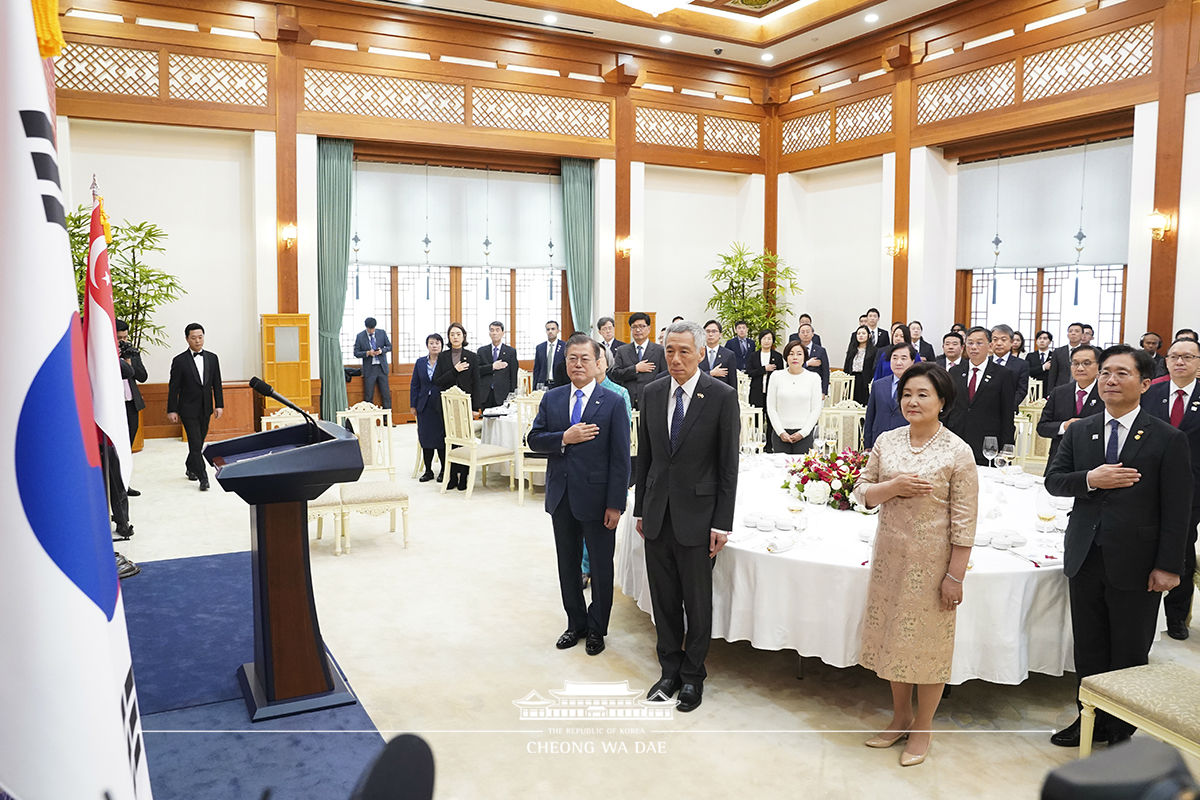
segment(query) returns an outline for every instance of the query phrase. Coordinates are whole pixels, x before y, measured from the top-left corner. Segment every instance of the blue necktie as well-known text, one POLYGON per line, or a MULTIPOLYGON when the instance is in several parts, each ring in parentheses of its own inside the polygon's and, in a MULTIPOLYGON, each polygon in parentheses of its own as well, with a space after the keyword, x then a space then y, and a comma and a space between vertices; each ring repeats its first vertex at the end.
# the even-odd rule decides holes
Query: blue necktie
POLYGON ((583 400, 584 394, 581 389, 577 389, 574 394, 576 399, 571 415, 571 425, 577 424, 580 422, 583 410, 584 401, 583 400))
POLYGON ((1118 431, 1120 423, 1114 418, 1109 424, 1111 428, 1111 433, 1107 445, 1105 457, 1106 463, 1113 464, 1119 462, 1119 454, 1118 431))
POLYGON ((643 348, 640 344, 637 348, 638 361, 643 360, 643 348))
POLYGON ((499 360, 499 347, 497 347, 493 346, 493 361, 499 360))
POLYGON ((681 386, 676 389, 675 396, 675 405, 671 423, 670 440, 672 454, 677 448, 685 414, 683 401, 684 395, 684 388, 681 386))

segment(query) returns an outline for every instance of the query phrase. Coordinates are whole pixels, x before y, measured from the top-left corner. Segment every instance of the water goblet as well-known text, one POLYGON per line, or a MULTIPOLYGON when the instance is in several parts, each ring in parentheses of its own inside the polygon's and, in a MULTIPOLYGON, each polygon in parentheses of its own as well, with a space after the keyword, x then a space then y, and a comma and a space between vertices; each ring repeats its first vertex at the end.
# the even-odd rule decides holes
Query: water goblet
POLYGON ((989 466, 994 467, 994 461, 999 451, 999 449, 997 437, 991 436, 987 436, 983 438, 982 447, 982 454, 989 462, 989 466))

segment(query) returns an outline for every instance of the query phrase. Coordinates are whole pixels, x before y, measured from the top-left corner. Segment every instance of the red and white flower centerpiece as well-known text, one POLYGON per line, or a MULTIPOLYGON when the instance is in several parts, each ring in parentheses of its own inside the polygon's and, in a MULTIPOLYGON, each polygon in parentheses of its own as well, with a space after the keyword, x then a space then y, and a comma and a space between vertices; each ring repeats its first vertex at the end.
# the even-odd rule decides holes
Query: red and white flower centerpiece
POLYGON ((874 509, 863 508, 854 499, 852 493, 868 460, 869 453, 848 449, 828 456, 813 454, 787 464, 785 479, 781 487, 804 501, 818 505, 828 505, 839 510, 857 510, 863 513, 873 513, 874 509))

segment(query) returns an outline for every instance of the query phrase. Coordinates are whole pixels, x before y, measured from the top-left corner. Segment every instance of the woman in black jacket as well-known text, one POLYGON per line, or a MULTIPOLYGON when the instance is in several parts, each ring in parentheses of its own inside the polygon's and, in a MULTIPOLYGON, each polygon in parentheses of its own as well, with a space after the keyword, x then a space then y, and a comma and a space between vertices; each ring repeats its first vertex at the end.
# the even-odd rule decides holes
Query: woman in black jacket
MULTIPOLYGON (((472 398, 472 405, 476 396, 479 363, 477 354, 467 349, 467 338, 465 329, 458 321, 449 325, 447 332, 448 348, 439 354, 432 381, 443 391, 456 386, 472 398)), ((466 466, 452 463, 447 488, 453 489, 466 490, 469 470, 466 466)))
POLYGON ((873 373, 877 353, 873 336, 866 325, 862 325, 855 331, 854 340, 846 352, 843 371, 854 376, 852 399, 863 406, 867 405, 869 398, 869 386, 873 373))
POLYGON ((773 452, 771 441, 771 427, 766 411, 766 403, 767 389, 771 375, 775 370, 783 370, 785 366, 782 355, 774 349, 774 332, 765 329, 758 336, 759 347, 758 351, 748 354, 746 360, 747 375, 750 379, 749 398, 750 405, 760 408, 766 444, 764 448, 766 452, 773 452))

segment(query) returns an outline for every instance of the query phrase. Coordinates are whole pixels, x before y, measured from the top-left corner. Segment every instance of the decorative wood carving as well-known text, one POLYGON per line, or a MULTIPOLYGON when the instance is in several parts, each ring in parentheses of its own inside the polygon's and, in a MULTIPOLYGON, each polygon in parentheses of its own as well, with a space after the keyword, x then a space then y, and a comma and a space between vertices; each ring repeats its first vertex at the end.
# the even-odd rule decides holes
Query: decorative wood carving
POLYGON ((56 85, 58 89, 151 97, 159 97, 159 76, 158 55, 157 51, 68 42, 56 64, 56 85))
POLYGON ((831 143, 831 113, 827 110, 787 120, 782 123, 782 153, 785 155, 826 146, 831 143))
POLYGON ((837 107, 835 120, 836 140, 840 142, 892 132, 892 95, 889 93, 864 100, 837 107))
POLYGON ((472 87, 472 125, 479 127, 496 128, 606 139, 610 137, 611 108, 610 103, 571 97, 502 90, 486 87, 472 87))
POLYGON ((921 125, 1011 105, 1015 102, 1015 60, 1002 63, 938 80, 931 81, 917 86, 917 124, 921 125))
POLYGON ((458 84, 411 80, 372 74, 346 72, 308 68, 304 69, 304 110, 444 123, 462 125, 465 120, 465 87, 458 84))
POLYGON ((264 107, 268 106, 268 66, 262 62, 245 61, 170 53, 169 58, 169 94, 171 98, 264 107))
POLYGON ((638 143, 697 149, 699 142, 699 120, 698 115, 648 106, 638 106, 635 110, 635 139, 638 143))
POLYGON ((1152 68, 1154 41, 1154 27, 1152 22, 1028 56, 1024 61, 1022 90, 1023 100, 1030 101, 1149 74, 1152 68))
POLYGON ((703 139, 704 149, 710 151, 734 153, 752 156, 760 156, 761 125, 757 122, 738 119, 706 115, 703 120, 703 139))

